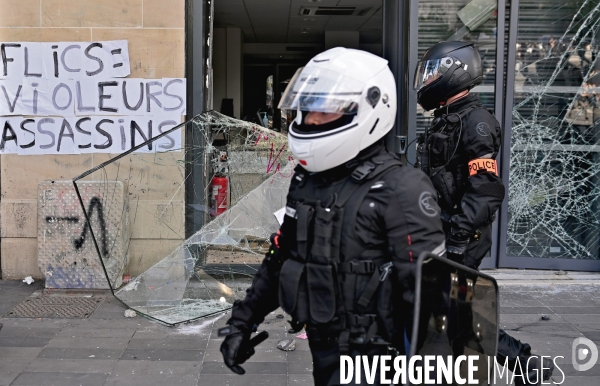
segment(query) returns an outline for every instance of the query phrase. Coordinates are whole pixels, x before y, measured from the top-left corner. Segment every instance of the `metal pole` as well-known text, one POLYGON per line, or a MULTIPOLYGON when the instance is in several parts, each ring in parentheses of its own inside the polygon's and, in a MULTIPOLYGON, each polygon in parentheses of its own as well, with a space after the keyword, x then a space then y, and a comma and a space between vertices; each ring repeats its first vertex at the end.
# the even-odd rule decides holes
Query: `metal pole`
MULTIPOLYGON (((506 0, 498 0, 498 8, 496 34, 496 66, 495 77, 494 100, 494 114, 499 123, 501 128, 505 128, 503 124, 504 120, 503 114, 504 110, 504 68, 505 46, 506 4, 506 0)), ((491 258, 484 259, 480 268, 498 268, 498 262, 500 238, 499 218, 492 223, 492 243, 493 247, 491 251, 491 258)), ((501 151, 498 157, 499 162, 501 165, 503 156, 501 151)), ((499 217, 502 209, 498 211, 499 217)), ((504 132, 501 136, 504 137, 504 132)))
MULTIPOLYGON (((206 82, 205 81, 206 75, 205 67, 207 30, 206 25, 206 10, 207 0, 186 0, 186 58, 185 69, 187 81, 187 115, 189 119, 205 111, 206 82)), ((191 124, 187 124, 185 132, 185 173, 187 177, 185 181, 185 233, 187 239, 204 225, 205 212, 194 208, 190 205, 205 205, 206 169, 204 152, 205 148, 205 135, 195 130, 191 124)))
MULTIPOLYGON (((410 4, 416 0, 383 0, 383 57, 389 62, 389 66, 396 80, 397 86, 397 113, 395 126, 386 139, 388 149, 392 150, 396 153, 400 153, 400 138, 404 136, 404 144, 408 135, 409 87, 409 40, 410 36, 417 36, 411 35, 410 4)), ((416 26, 411 27, 416 31, 416 26)), ((414 21, 416 24, 416 17, 414 21)))
MULTIPOLYGON (((514 102, 514 96, 516 56, 516 48, 518 28, 519 4, 519 0, 513 0, 510 4, 510 13, 509 26, 508 47, 506 69, 506 86, 504 110, 504 114, 502 124, 504 129, 503 136, 501 163, 500 169, 503 182, 508 192, 509 182, 510 152, 512 125, 512 114, 514 102)), ((508 195, 501 208, 499 219, 500 229, 498 248, 498 265, 501 266, 503 258, 506 257, 507 243, 508 202, 508 195)))

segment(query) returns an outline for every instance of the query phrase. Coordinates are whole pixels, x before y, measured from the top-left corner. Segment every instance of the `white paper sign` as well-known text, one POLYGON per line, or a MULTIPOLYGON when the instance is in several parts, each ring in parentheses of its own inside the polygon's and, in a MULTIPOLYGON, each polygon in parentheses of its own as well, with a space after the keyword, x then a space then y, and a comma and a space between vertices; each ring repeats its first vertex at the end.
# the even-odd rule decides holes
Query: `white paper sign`
POLYGON ((130 63, 128 49, 128 42, 124 39, 114 41, 86 42, 46 42, 42 43, 26 42, 0 42, 0 57, 1 63, 0 78, 11 78, 16 79, 20 78, 71 79, 80 79, 98 77, 106 78, 125 77, 130 74, 130 63))
MULTIPOLYGON (((168 131, 180 123, 180 116, 132 117, 126 116, 120 117, 88 116, 86 117, 38 117, 34 118, 18 117, 0 117, 0 154, 19 154, 24 155, 57 154, 107 153, 118 154, 129 150, 168 131)), ((138 151, 145 152, 181 151, 182 147, 181 134, 181 128, 141 147, 138 151)))
MULTIPOLYGON (((131 73, 127 40, 94 42, 0 42, 0 154, 19 154, 23 155, 48 154, 117 153, 127 151, 166 132, 181 122, 181 116, 186 114, 186 78, 145 79, 125 77, 131 73)), ((138 152, 181 151, 181 130, 177 130, 141 147, 138 152)))
POLYGON ((57 115, 62 116, 85 115, 132 115, 151 116, 167 114, 171 116, 176 114, 185 116, 186 108, 185 79, 181 78, 157 79, 121 78, 67 80, 42 79, 8 79, 0 80, 0 115, 25 115, 40 116, 57 115))

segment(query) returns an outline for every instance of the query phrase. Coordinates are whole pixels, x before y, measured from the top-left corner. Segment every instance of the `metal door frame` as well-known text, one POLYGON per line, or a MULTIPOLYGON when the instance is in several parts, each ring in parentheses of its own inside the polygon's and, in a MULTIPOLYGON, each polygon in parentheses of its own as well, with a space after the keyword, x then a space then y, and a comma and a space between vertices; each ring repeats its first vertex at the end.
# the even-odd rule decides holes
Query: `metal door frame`
MULTIPOLYGON (((505 49, 506 7, 506 0, 498 0, 497 12, 496 43, 496 70, 494 96, 494 114, 499 123, 501 128, 504 128, 503 133, 503 138, 506 137, 506 121, 503 117, 505 108, 505 100, 504 86, 505 82, 504 75, 506 73, 504 65, 505 49)), ((502 241, 500 236, 501 228, 498 224, 502 218, 502 208, 506 202, 506 199, 498 212, 496 220, 492 223, 492 242, 491 257, 484 258, 479 268, 497 268, 499 264, 500 249, 502 241)), ((502 166, 504 157, 501 149, 498 161, 502 166)), ((501 175, 504 170, 509 170, 501 167, 501 175)), ((502 175, 503 181, 505 177, 502 175)))

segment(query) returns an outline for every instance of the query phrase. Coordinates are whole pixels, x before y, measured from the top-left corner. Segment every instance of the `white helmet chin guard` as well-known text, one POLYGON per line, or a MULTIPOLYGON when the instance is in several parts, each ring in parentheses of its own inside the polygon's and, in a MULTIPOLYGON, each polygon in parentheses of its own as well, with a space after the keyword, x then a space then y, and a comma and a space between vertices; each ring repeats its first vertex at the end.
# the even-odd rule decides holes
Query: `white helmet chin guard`
POLYGON ((304 67, 298 70, 284 92, 278 108, 298 111, 297 117, 289 127, 288 142, 291 151, 296 159, 307 171, 316 172, 331 169, 355 158, 361 150, 365 149, 387 134, 394 124, 397 106, 395 80, 384 59, 364 51, 338 47, 326 51, 316 56, 304 67), (303 120, 307 112, 333 113, 343 115, 332 124, 316 125, 305 125, 303 120))

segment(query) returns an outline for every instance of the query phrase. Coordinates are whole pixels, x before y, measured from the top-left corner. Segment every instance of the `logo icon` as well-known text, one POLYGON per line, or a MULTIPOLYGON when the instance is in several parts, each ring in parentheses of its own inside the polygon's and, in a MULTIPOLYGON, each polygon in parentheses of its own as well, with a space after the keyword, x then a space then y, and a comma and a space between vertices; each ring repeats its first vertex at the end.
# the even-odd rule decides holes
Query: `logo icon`
POLYGON ((435 206, 435 202, 431 193, 427 191, 422 192, 419 198, 419 206, 421 210, 426 216, 430 217, 434 217, 438 216, 438 212, 435 206))
POLYGON ((481 136, 485 136, 483 137, 490 135, 491 130, 489 125, 485 122, 480 122, 476 127, 476 132, 481 136))
POLYGON ((572 344, 572 361, 574 369, 581 372, 586 371, 592 368, 596 363, 598 359, 598 349, 596 345, 589 339, 583 337, 579 337, 574 340, 572 344))

